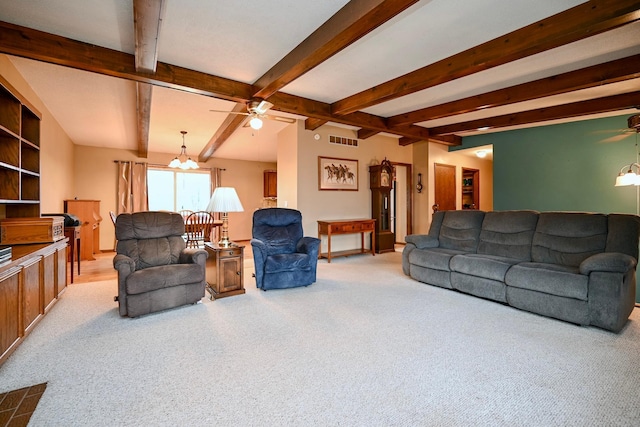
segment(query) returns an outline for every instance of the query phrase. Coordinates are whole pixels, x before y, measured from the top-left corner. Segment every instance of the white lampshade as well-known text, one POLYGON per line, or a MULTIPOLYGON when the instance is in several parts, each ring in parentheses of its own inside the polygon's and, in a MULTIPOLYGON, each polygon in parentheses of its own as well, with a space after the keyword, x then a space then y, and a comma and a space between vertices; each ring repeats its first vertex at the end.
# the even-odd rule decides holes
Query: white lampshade
POLYGON ((217 187, 214 191, 213 195, 205 211, 214 212, 243 212, 244 210, 235 189, 232 187, 217 187))

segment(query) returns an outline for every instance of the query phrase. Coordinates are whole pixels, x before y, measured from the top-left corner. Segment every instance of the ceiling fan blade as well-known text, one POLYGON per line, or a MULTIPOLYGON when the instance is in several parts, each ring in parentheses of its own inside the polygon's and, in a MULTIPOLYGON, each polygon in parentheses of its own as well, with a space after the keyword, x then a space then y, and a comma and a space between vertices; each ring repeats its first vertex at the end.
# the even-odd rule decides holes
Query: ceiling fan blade
POLYGON ((226 111, 222 110, 208 110, 211 112, 223 113, 230 114, 244 115, 249 116, 250 114, 251 113, 243 112, 226 111))
POLYGON ((262 117, 266 118, 271 120, 278 121, 286 123, 295 123, 296 121, 295 119, 286 117, 270 115, 262 115, 262 117))
POLYGON ((600 142, 604 143, 608 143, 617 142, 627 138, 628 137, 632 135, 632 133, 630 132, 626 132, 621 134, 612 136, 608 138, 606 138, 600 141, 600 142))

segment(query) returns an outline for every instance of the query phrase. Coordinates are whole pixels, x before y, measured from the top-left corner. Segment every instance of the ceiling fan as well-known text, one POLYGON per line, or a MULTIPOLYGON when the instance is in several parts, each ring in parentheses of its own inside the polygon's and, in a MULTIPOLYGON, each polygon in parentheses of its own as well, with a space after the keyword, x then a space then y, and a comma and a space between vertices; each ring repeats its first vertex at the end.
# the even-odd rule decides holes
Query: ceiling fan
POLYGON ((244 115, 248 116, 248 121, 245 122, 243 126, 245 127, 249 126, 253 129, 257 130, 261 128, 263 124, 262 120, 266 119, 288 123, 295 123, 296 120, 291 118, 266 114, 269 109, 273 107, 273 104, 263 99, 257 98, 247 102, 247 112, 239 112, 219 110, 209 110, 212 112, 216 112, 230 114, 244 115))
POLYGON ((605 143, 612 142, 617 142, 627 138, 632 135, 640 132, 640 114, 636 114, 628 117, 628 128, 614 130, 604 131, 601 132, 616 132, 617 134, 601 141, 605 143))

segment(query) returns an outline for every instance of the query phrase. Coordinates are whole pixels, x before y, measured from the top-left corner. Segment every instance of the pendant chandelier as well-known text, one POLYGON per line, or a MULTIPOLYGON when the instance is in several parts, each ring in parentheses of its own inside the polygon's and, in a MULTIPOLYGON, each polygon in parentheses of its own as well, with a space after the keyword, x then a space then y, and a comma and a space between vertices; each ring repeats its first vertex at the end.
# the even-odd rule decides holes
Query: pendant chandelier
POLYGON ((188 131, 181 131, 182 137, 182 143, 181 150, 180 154, 173 159, 169 164, 168 167, 181 169, 185 170, 190 169, 197 169, 199 168, 198 164, 189 157, 186 152, 185 140, 185 136, 188 131))

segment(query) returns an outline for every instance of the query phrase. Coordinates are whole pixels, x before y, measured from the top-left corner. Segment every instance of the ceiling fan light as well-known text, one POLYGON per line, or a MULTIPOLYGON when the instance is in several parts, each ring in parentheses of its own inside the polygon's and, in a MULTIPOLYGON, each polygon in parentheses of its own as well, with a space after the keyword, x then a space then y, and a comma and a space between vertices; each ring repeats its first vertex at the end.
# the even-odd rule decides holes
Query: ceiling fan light
POLYGON ((258 117, 252 117, 250 120, 249 124, 252 129, 257 130, 261 129, 263 124, 262 120, 258 117))
POLYGON ((620 172, 620 173, 616 179, 616 183, 615 186, 621 186, 640 185, 635 183, 638 182, 638 177, 640 176, 636 175, 631 169, 626 172, 627 173, 620 172))

